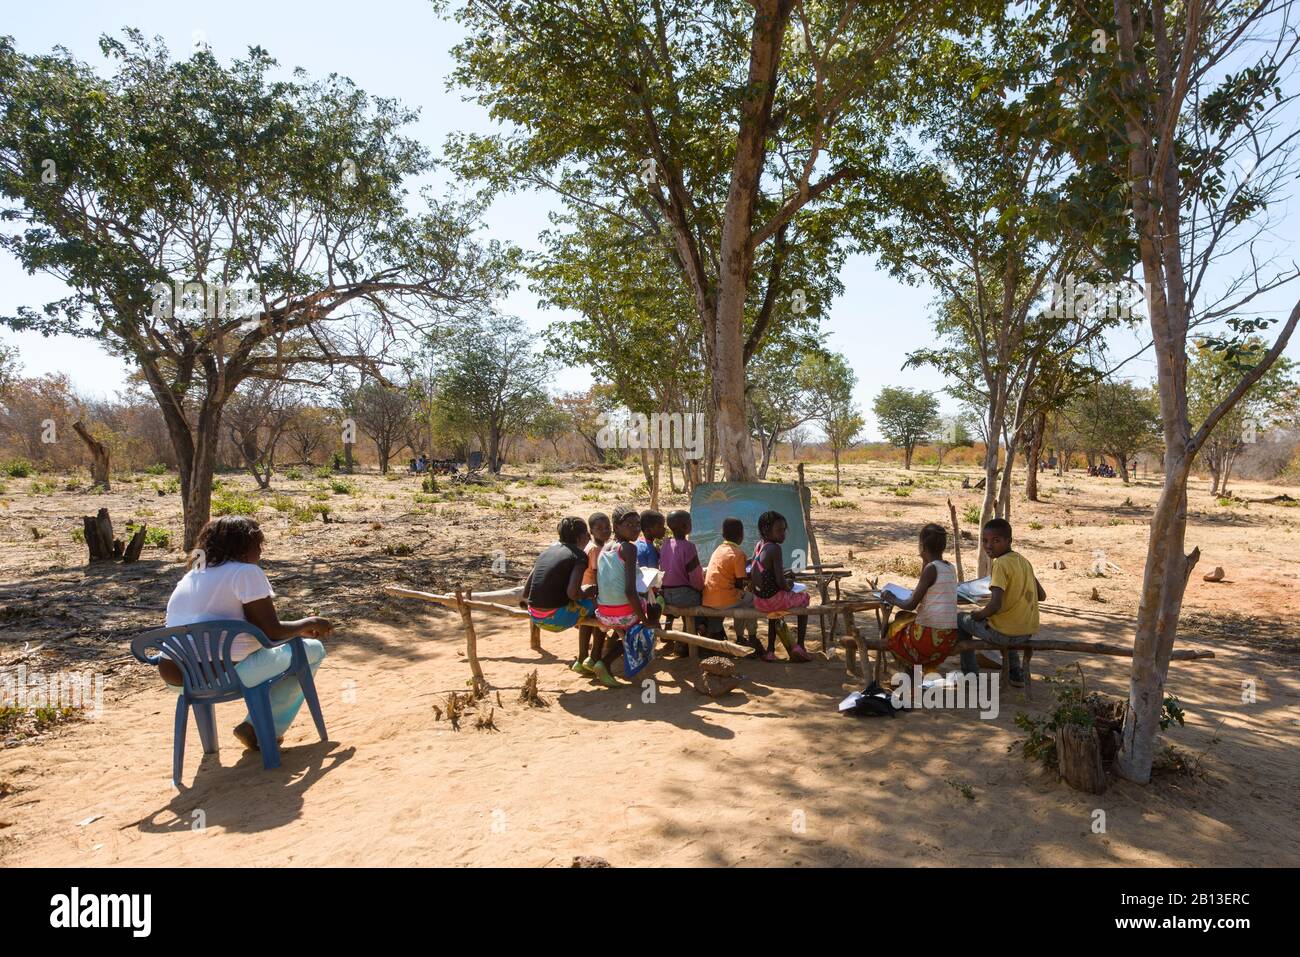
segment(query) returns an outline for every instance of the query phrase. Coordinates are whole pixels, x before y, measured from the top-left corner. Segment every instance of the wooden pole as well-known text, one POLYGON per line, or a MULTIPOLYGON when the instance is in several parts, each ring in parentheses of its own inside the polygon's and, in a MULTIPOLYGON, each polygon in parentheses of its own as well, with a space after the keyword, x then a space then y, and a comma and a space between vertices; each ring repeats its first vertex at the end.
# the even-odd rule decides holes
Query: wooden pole
POLYGON ((458 608, 465 628, 467 656, 471 667, 475 697, 479 698, 486 694, 488 687, 477 656, 476 635, 472 618, 472 611, 466 598, 462 596, 462 589, 458 586, 455 593, 458 608))
POLYGON ((960 531, 955 506, 950 497, 948 500, 953 530, 955 558, 955 563, 957 574, 957 579, 959 583, 965 580, 962 563, 961 554, 961 544, 960 531))
MULTIPOLYGON (((820 555, 811 516, 811 495, 805 481, 804 463, 800 462, 797 467, 799 497, 809 544, 810 556, 814 565, 820 568, 820 555)), ((826 615, 819 615, 819 633, 823 653, 829 657, 830 653, 828 646, 826 615)), ((819 592, 823 605, 827 604, 829 595, 827 583, 823 580, 819 582, 819 592)))

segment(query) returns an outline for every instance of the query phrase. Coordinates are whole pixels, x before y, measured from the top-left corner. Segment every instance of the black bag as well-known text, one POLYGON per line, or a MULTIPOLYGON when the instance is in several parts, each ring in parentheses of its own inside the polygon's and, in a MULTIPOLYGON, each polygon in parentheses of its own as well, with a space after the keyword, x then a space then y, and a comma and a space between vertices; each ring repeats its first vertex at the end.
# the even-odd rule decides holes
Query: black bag
POLYGON ((899 709, 893 705, 891 693, 873 681, 860 695, 849 713, 861 717, 895 716, 899 709))

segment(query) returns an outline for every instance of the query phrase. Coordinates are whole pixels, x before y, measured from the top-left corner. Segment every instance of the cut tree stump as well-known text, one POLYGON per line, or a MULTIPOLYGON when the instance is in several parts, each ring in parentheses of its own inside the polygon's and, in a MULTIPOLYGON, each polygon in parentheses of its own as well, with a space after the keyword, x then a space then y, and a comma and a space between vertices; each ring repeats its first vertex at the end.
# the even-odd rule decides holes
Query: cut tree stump
POLYGON ((89 554, 88 563, 119 560, 125 563, 138 561, 144 544, 147 526, 143 524, 136 529, 129 543, 125 544, 119 539, 114 538, 113 525, 107 508, 100 508, 95 516, 83 516, 83 531, 89 554))
POLYGON ((1092 794, 1102 794, 1106 789, 1107 783, 1102 757, 1100 740, 1095 728, 1075 725, 1065 725, 1057 730, 1055 739, 1058 765, 1061 775, 1072 788, 1092 794))

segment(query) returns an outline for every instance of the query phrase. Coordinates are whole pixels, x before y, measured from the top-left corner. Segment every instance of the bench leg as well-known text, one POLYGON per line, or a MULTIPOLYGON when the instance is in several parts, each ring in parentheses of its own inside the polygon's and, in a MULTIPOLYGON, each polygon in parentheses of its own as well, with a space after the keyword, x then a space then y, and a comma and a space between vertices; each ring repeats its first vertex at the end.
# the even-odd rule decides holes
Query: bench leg
POLYGON ((530 621, 530 647, 532 650, 541 651, 542 647, 540 635, 540 628, 536 623, 530 621))
POLYGON ((1022 654, 1022 672, 1024 680, 1024 689, 1026 702, 1032 700, 1030 662, 1033 654, 1032 649, 1025 649, 1022 654))

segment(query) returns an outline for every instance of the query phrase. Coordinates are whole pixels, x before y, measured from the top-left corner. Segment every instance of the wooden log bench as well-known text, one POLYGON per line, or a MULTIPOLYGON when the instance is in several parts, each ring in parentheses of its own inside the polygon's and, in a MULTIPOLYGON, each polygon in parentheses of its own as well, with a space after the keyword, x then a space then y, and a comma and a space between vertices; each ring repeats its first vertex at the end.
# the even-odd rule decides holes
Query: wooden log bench
MULTIPOLYGON (((985 652, 1001 652, 1015 650, 1023 652, 1022 670, 1024 675, 1026 700, 1031 699, 1031 683, 1030 662, 1035 651, 1057 650, 1083 654, 1098 654, 1132 658, 1133 649, 1109 643, 1082 640, 1032 637, 1003 644, 990 642, 983 639, 965 639, 958 641, 952 651, 952 655, 966 651, 985 652)), ((866 669, 867 653, 874 649, 877 653, 876 681, 881 681, 884 654, 889 650, 886 638, 864 638, 860 636, 842 638, 842 646, 845 650, 847 671, 855 675, 859 674, 857 657, 861 655, 861 676, 865 681, 870 679, 866 669)), ((1215 658, 1214 652, 1206 650, 1179 649, 1172 652, 1171 661, 1193 661, 1215 658)), ((1007 656, 1003 653, 1001 665, 1003 683, 1007 685, 1009 678, 1009 666, 1007 656)))
MULTIPOLYGON (((526 609, 463 595, 430 593, 393 585, 384 587, 385 593, 395 597, 415 599, 461 611, 463 617, 468 612, 476 610, 492 614, 528 620, 530 624, 530 644, 535 649, 540 650, 540 630, 526 609)), ((654 628, 657 639, 683 642, 691 647, 693 656, 698 656, 701 650, 741 657, 752 654, 753 649, 732 641, 697 635, 684 631, 654 628)), ((589 624, 596 627, 607 628, 593 619, 579 619, 578 626, 589 624)), ((467 632, 472 626, 472 618, 467 623, 467 632)))

